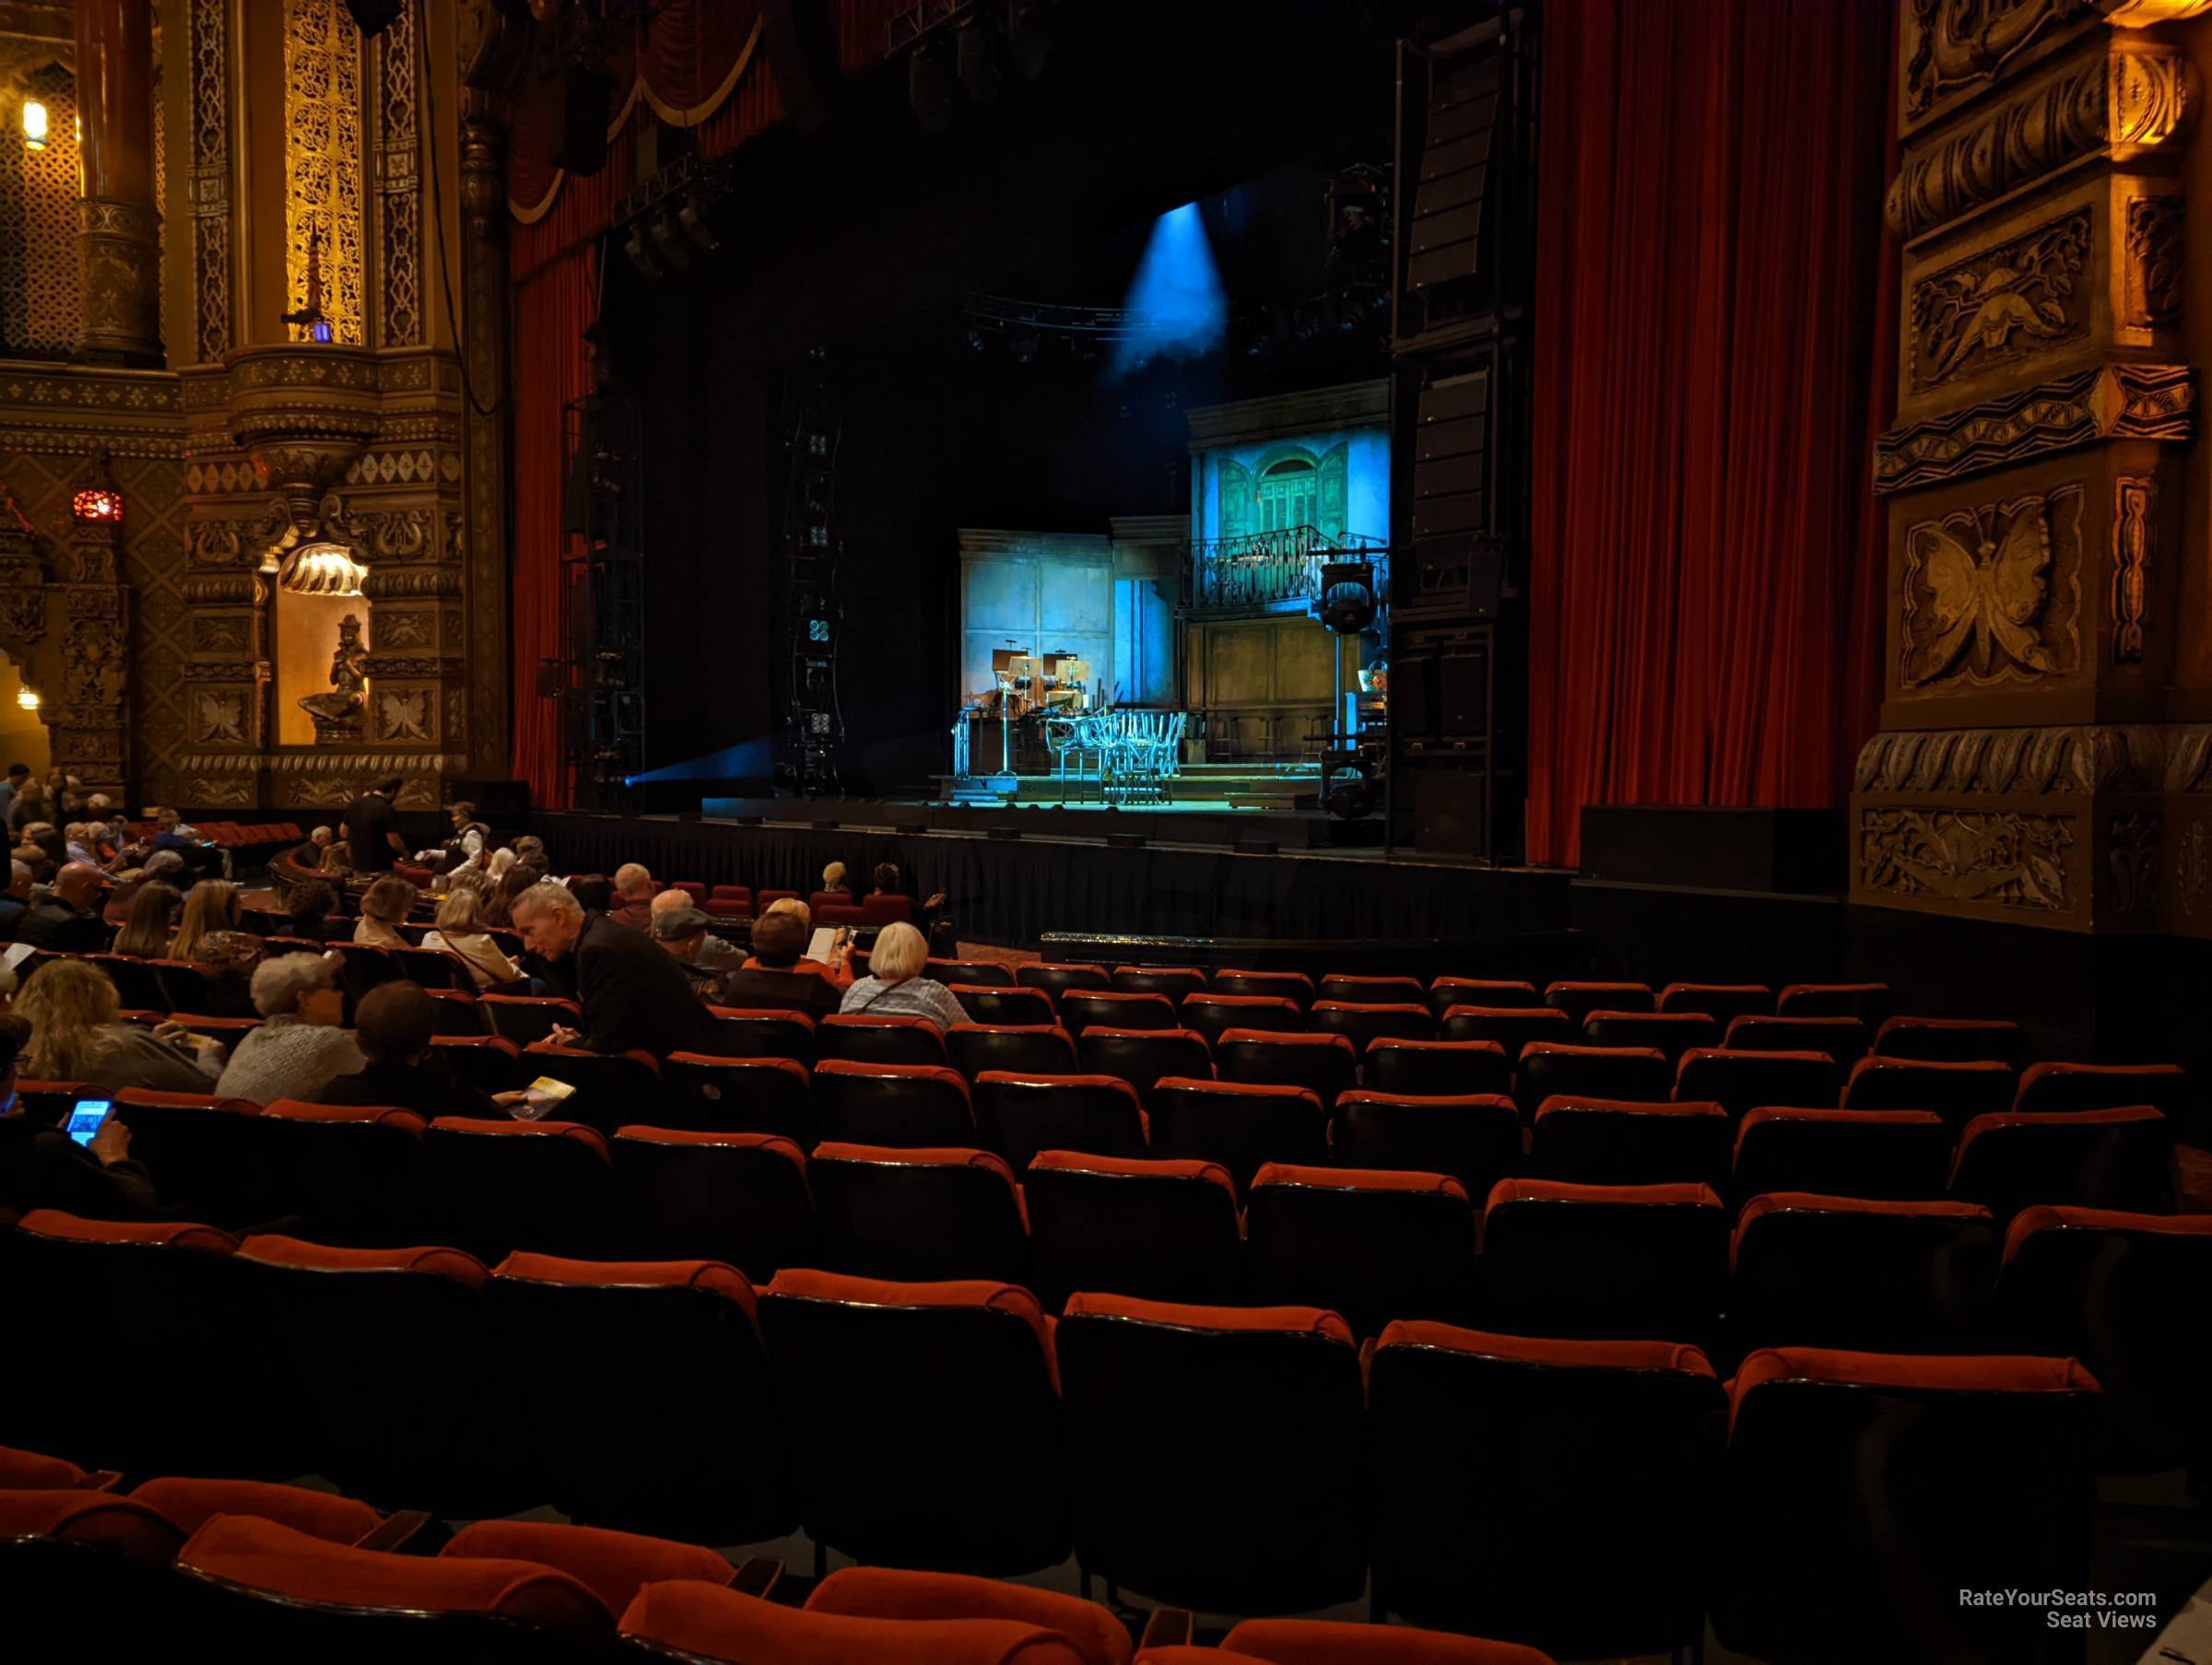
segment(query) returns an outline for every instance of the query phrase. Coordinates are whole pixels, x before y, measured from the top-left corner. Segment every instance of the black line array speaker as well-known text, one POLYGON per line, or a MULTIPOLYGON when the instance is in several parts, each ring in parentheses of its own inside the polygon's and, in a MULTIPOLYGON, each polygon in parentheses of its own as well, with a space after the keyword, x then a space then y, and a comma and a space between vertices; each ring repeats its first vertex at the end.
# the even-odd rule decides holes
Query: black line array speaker
POLYGON ((548 94, 555 109, 551 130, 559 135, 551 160, 555 166, 580 176, 594 175, 606 166, 608 149, 607 132, 613 88, 612 77, 601 70, 572 64, 550 77, 548 94))
POLYGON ((1488 686, 1489 664, 1488 645, 1477 641, 1441 655, 1438 662, 1439 732, 1446 739, 1479 737, 1488 733, 1489 714, 1488 686))
POLYGON ((1423 770, 1411 775, 1415 804, 1414 847, 1426 855, 1481 855, 1488 850, 1488 778, 1483 774, 1423 770))

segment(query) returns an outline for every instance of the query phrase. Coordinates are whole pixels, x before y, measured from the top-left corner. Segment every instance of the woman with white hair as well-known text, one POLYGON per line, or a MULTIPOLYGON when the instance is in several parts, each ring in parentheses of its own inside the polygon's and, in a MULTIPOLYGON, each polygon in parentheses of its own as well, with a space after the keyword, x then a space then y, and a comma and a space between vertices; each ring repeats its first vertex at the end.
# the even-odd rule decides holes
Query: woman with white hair
POLYGON ((265 1021, 239 1041, 215 1088, 218 1093, 265 1105, 282 1098, 314 1100, 334 1078, 360 1071, 367 1061, 343 1027, 344 1005, 335 955, 293 954, 265 960, 253 972, 251 986, 253 1003, 265 1021))
POLYGON ((841 1014, 918 1015, 928 1019, 942 1031, 968 1020, 957 998, 942 984, 922 975, 927 961, 927 943, 912 924, 898 922, 882 927, 869 954, 869 975, 853 982, 841 1000, 841 1014))

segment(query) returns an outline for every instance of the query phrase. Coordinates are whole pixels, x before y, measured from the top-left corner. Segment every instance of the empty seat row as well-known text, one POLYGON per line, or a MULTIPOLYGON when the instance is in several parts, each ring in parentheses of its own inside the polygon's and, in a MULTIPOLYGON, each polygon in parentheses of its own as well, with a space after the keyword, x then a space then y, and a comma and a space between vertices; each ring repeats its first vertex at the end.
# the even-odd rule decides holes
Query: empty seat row
POLYGON ((1477 1631, 1581 1659, 1691 1646, 1708 1612, 1729 1647, 1792 1659, 1954 1657, 1963 1625, 1979 1658, 2024 1658, 2042 1613, 1927 1603, 1927 1588, 2086 1588, 2089 1482, 2116 1428, 2154 1431, 2159 1461, 2202 1449, 2190 1397, 2205 1359, 2201 1328, 2167 1322, 2202 1283, 2209 1237, 2174 1225, 2066 1214, 2016 1229, 2003 1276, 2020 1278, 2024 1353, 1931 1358, 1795 1348, 1755 1352, 1724 1387, 1699 1349, 1670 1342, 1544 1341, 1432 1323, 1390 1325, 1365 1371, 1351 1327, 1316 1307, 1230 1308, 1079 1293, 1054 1327, 1026 1290, 993 1282, 907 1284, 790 1270, 758 1293, 730 1268, 592 1264, 519 1256, 494 1273, 447 1249, 371 1257, 276 1238, 188 1243, 191 1227, 93 1229, 36 1214, 0 1246, 51 1346, 76 1362, 86 1390, 54 1402, 9 1379, 8 1431, 36 1420, 72 1460, 301 1462, 373 1503, 514 1507, 548 1501, 592 1524, 718 1523, 732 1542, 802 1526, 818 1544, 870 1564, 1013 1576, 1077 1556, 1083 1572, 1145 1598, 1209 1612, 1267 1615, 1359 1598, 1420 1624, 1477 1631), (162 1378, 158 1418, 124 1361, 183 1355, 233 1359, 218 1382, 184 1370, 162 1378), (1971 1497, 1972 1530, 1926 1498, 1971 1497), (2077 1315, 2053 1307, 2079 1296, 2103 1304, 2077 1315))

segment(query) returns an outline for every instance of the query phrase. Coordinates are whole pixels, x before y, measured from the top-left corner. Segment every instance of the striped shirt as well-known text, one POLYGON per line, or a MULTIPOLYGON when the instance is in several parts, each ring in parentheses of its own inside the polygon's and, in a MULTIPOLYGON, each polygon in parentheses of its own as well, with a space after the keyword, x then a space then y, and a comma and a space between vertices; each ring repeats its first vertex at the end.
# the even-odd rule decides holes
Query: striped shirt
POLYGON ((944 985, 927 978, 914 977, 897 983, 887 983, 871 975, 854 981, 843 995, 840 1014, 918 1015, 929 1019, 941 1030, 970 1021, 959 1002, 944 985))

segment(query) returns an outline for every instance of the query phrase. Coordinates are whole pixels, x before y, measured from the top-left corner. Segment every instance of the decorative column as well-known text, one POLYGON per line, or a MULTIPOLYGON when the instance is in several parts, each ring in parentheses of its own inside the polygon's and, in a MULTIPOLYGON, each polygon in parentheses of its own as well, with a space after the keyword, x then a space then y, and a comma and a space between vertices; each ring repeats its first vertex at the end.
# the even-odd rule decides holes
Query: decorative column
POLYGON ((164 359, 159 326, 159 250, 152 158, 152 6, 144 0, 77 0, 75 15, 83 182, 79 238, 83 324, 80 358, 94 364, 160 366, 164 359))
POLYGON ((63 599, 62 684, 60 708, 52 714, 54 765, 81 779, 88 791, 107 792, 121 802, 129 777, 127 751, 129 730, 128 697, 131 676, 129 592, 119 580, 125 503, 101 458, 72 497, 66 580, 60 587, 63 599))
POLYGON ((506 399, 509 281, 504 165, 505 134, 483 94, 471 89, 462 125, 460 165, 464 224, 460 256, 464 296, 462 353, 476 399, 465 403, 466 467, 469 686, 467 733, 447 735, 448 747, 464 748, 477 775, 503 778, 508 772, 508 545, 511 425, 506 399))
POLYGON ((2201 8, 2202 0, 2081 0, 2018 8, 1993 23, 1979 0, 1905 0, 1900 11, 1901 169, 1888 193, 1889 223, 1904 240, 1898 423, 1878 443, 1875 480, 1889 502, 1888 650, 1881 731, 1861 754, 1853 798, 1854 902, 2088 932, 2155 929, 2168 762, 2179 737, 2168 704, 2182 632, 2187 480, 2197 397, 2183 326, 2184 143, 2200 88, 2169 23, 2201 8))

